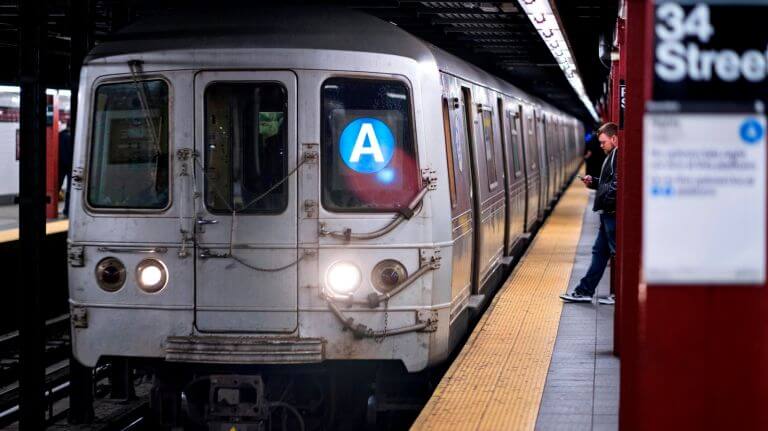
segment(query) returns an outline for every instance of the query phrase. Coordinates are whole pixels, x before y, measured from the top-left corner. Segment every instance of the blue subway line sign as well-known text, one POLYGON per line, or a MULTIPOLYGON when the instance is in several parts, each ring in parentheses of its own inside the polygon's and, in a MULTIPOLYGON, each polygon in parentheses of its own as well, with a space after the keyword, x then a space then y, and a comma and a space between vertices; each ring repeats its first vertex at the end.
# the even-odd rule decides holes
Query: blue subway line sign
POLYGON ((394 156, 396 143, 392 131, 383 121, 373 118, 363 117, 350 122, 342 131, 339 142, 339 150, 341 158, 349 168, 359 173, 369 174, 379 172, 389 164, 394 156))

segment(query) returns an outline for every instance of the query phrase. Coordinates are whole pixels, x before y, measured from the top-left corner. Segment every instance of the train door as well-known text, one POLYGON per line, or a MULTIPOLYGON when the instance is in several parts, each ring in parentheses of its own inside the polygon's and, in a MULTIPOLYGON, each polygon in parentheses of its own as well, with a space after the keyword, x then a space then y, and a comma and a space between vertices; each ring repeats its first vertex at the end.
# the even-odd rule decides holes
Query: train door
POLYGON ((573 157, 574 153, 573 148, 573 143, 571 139, 571 135, 569 134, 570 128, 570 123, 566 121, 563 124, 561 131, 563 141, 564 149, 564 154, 563 158, 564 162, 563 178, 562 179, 564 188, 572 170, 573 162, 573 157))
POLYGON ((473 248, 473 200, 471 168, 468 141, 462 98, 457 94, 460 90, 458 86, 453 84, 455 78, 444 75, 443 80, 444 95, 442 103, 443 113, 443 120, 451 210, 452 230, 452 263, 451 294, 452 302, 456 304, 456 309, 451 311, 451 319, 454 317, 464 302, 455 300, 456 297, 468 297, 471 293, 472 280, 473 248))
POLYGON ((473 293, 479 293, 480 289, 479 270, 479 259, 483 244, 480 226, 480 199, 479 184, 475 150, 476 146, 474 133, 475 129, 475 124, 474 105, 470 88, 461 86, 461 102, 463 117, 463 122, 465 126, 465 135, 467 139, 471 182, 472 200, 473 239, 472 268, 472 279, 473 293))
POLYGON ((564 150, 561 129, 561 119, 558 117, 554 117, 554 126, 552 130, 554 145, 554 162, 556 166, 556 174, 553 178, 553 195, 556 195, 560 193, 562 184, 563 168, 563 160, 564 150))
POLYGON ((559 174, 558 162, 557 157, 558 145, 555 131, 557 127, 555 117, 551 115, 547 115, 544 118, 544 133, 546 137, 545 141, 546 153, 546 161, 548 169, 548 182, 547 207, 551 207, 552 202, 554 199, 557 192, 557 177, 559 174))
POLYGON ((498 113, 502 130, 503 156, 505 171, 505 183, 507 194, 505 241, 505 255, 509 256, 513 254, 518 241, 523 233, 525 213, 526 185, 523 173, 521 146, 521 127, 520 108, 516 103, 512 105, 512 109, 506 110, 503 98, 498 98, 498 113))
POLYGON ((297 327, 297 176, 292 174, 297 167, 297 79, 290 71, 252 72, 231 72, 205 71, 197 74, 195 80, 195 138, 198 155, 195 172, 198 197, 196 204, 196 242, 195 317, 197 330, 205 332, 294 332, 297 327))
POLYGON ((523 165, 525 169, 526 187, 526 201, 525 232, 531 232, 534 228, 537 222, 539 210, 539 200, 541 180, 539 170, 539 164, 538 147, 535 130, 535 119, 533 109, 529 106, 523 106, 520 111, 524 117, 523 126, 523 165))
POLYGON ((471 169, 472 185, 472 198, 473 244, 474 244, 472 256, 472 289, 473 293, 479 293, 481 289, 480 282, 480 260, 485 240, 482 234, 480 203, 482 196, 480 192, 480 173, 478 172, 476 131, 477 121, 475 118, 474 102, 472 100, 472 90, 468 87, 461 86, 461 103, 464 120, 465 130, 468 146, 469 164, 471 169))
POLYGON ((541 111, 535 110, 534 112, 537 143, 539 157, 538 161, 539 165, 539 171, 541 180, 539 193, 539 218, 543 219, 544 214, 548 207, 549 203, 549 185, 550 167, 548 164, 548 155, 545 116, 541 111))
POLYGON ((553 179, 553 185, 554 195, 559 194, 562 181, 562 153, 563 155, 562 140, 560 134, 560 125, 559 118, 555 117, 554 120, 554 127, 552 128, 552 132, 554 144, 554 160, 556 167, 556 174, 553 179))
POLYGON ((563 145, 563 161, 562 184, 564 188, 565 186, 571 171, 571 167, 573 158, 573 150, 572 143, 569 137, 568 131, 570 127, 569 124, 564 121, 561 127, 561 134, 563 145))
POLYGON ((560 145, 560 173, 558 181, 559 183, 559 189, 563 188, 565 184, 565 179, 566 175, 565 173, 568 169, 568 155, 568 144, 565 138, 565 123, 562 118, 559 123, 558 132, 558 138, 560 145))
POLYGON ((505 200, 501 141, 497 125, 498 117, 495 111, 495 94, 483 88, 476 88, 474 111, 476 118, 474 125, 474 136, 478 137, 473 142, 474 164, 477 173, 476 178, 478 183, 476 200, 478 204, 479 235, 481 239, 478 249, 478 281, 481 291, 498 265, 503 253, 504 244, 505 200))

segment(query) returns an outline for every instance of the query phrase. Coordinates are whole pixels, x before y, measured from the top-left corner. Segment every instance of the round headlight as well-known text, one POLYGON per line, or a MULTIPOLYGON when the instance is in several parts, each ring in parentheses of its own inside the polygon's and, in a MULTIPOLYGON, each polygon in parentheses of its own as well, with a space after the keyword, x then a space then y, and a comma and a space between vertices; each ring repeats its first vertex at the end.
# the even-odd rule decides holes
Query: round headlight
POLYGON ((126 277, 126 272, 125 267, 121 261, 113 257, 108 257, 103 259, 97 264, 95 272, 96 277, 99 287, 108 292, 114 292, 120 289, 124 284, 126 277))
POLYGON ((406 269, 400 262, 390 259, 379 262, 373 269, 371 275, 371 280, 376 290, 382 293, 386 293, 392 290, 406 279, 408 274, 406 269))
POLYGON ((159 291, 167 285, 168 277, 168 272, 166 267, 159 259, 143 259, 137 266, 136 273, 137 283, 142 290, 149 293, 154 293, 159 291))
POLYGON ((357 266, 348 262, 337 262, 331 265, 326 274, 326 282, 328 287, 336 294, 346 296, 350 295, 360 286, 361 278, 361 273, 357 266))

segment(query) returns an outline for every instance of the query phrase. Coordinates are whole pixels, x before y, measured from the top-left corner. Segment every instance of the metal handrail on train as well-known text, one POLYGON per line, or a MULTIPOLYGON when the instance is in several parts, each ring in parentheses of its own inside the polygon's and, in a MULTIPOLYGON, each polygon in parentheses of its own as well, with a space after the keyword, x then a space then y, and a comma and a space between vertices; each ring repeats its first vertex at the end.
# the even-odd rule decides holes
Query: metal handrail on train
POLYGON ((411 219, 416 213, 418 208, 421 204, 428 191, 434 189, 434 180, 431 178, 426 178, 426 184, 422 188, 407 206, 398 210, 398 215, 394 218, 385 226, 375 231, 366 233, 353 233, 351 228, 346 228, 342 231, 328 231, 325 227, 324 223, 320 224, 320 236, 328 236, 346 241, 357 240, 368 240, 378 238, 392 231, 405 220, 411 219))
POLYGON ((375 330, 361 323, 355 324, 354 318, 347 318, 341 311, 335 303, 328 301, 329 307, 333 313, 339 320, 345 328, 351 331, 359 338, 381 338, 389 336, 426 330, 434 326, 435 320, 429 319, 414 324, 392 329, 375 330))

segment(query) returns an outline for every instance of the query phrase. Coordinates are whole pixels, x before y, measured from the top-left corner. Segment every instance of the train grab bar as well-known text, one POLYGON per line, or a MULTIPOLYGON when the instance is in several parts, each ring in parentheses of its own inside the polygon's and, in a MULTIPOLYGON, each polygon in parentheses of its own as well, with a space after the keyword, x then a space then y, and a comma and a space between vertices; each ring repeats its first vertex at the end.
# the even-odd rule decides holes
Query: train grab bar
POLYGON ((104 247, 98 247, 98 252, 117 253, 157 253, 159 254, 166 253, 168 249, 165 247, 138 248, 126 248, 104 247))
POLYGON ((320 236, 328 236, 346 241, 357 240, 368 240, 378 238, 392 231, 405 220, 411 219, 421 204, 428 191, 435 189, 436 183, 436 177, 432 176, 427 176, 426 183, 407 206, 398 210, 399 214, 383 227, 375 231, 366 233, 353 233, 351 228, 346 228, 342 231, 331 231, 327 230, 324 223, 320 224, 320 236))

